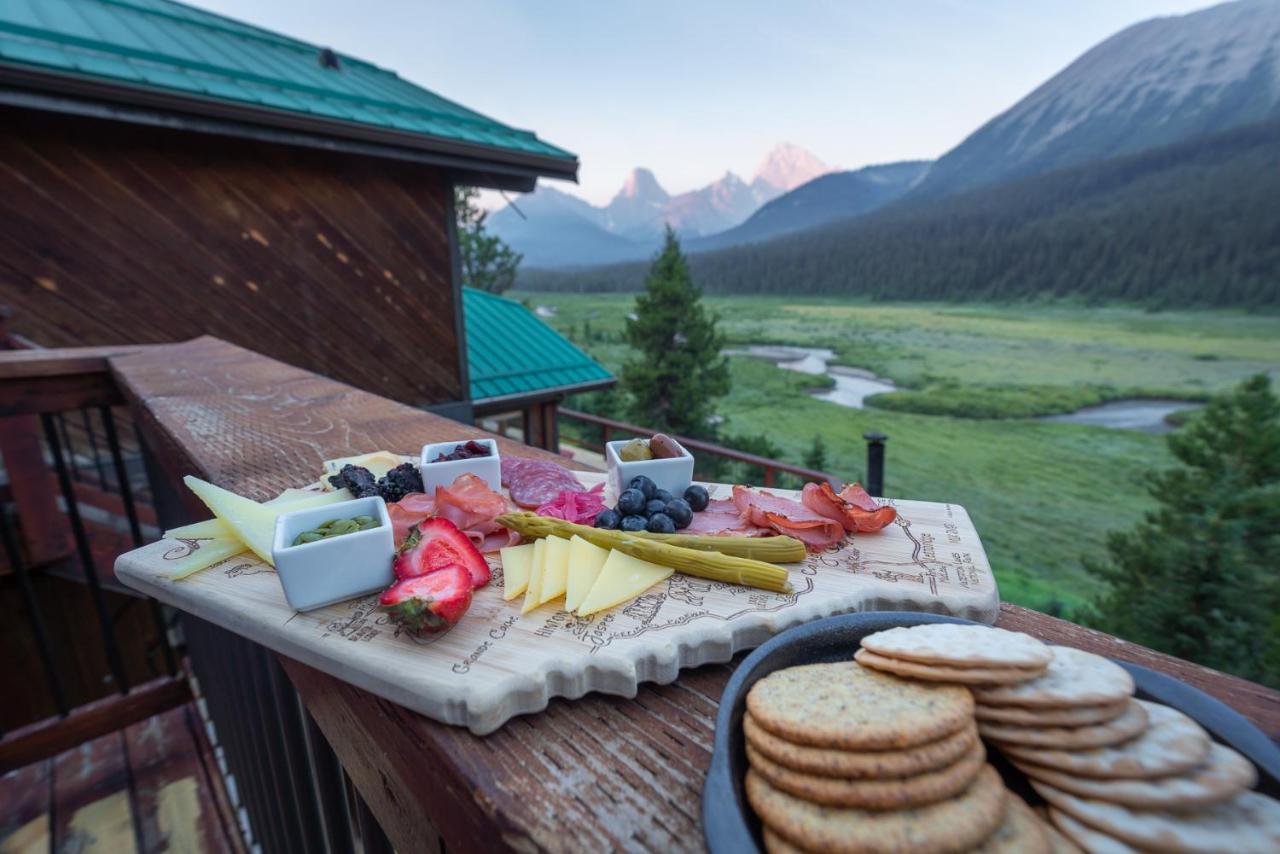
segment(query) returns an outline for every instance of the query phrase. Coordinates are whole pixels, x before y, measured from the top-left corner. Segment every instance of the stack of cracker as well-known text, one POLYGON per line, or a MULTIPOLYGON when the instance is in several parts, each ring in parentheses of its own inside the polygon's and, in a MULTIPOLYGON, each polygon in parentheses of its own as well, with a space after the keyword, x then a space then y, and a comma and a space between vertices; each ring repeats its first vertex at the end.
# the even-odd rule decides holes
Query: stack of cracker
POLYGON ((748 692, 744 730, 749 767, 746 782, 747 797, 763 824, 766 848, 771 851, 816 851, 919 852, 964 850, 1050 852, 1050 843, 1042 821, 1019 799, 1010 795, 990 764, 974 724, 972 695, 963 687, 909 681, 850 662, 801 666, 773 672, 748 692))
POLYGON ((880 632, 864 639, 855 659, 864 665, 930 682, 968 685, 975 696, 975 715, 981 737, 1001 750, 1047 802, 1047 814, 1060 833, 1087 851, 1280 851, 1280 802, 1248 790, 1256 783, 1256 770, 1244 756, 1212 741, 1197 723, 1174 709, 1133 698, 1135 686, 1127 671, 1103 657, 1067 647, 1048 647, 1030 636, 987 627, 933 624, 880 632))

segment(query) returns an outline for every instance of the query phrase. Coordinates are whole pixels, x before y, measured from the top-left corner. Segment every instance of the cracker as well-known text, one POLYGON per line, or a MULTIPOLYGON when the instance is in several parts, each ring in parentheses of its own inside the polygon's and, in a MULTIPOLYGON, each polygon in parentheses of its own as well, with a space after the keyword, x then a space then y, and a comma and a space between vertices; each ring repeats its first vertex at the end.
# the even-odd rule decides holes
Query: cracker
POLYGON ((1123 842, 1086 825, 1059 810, 1050 808, 1049 812, 1054 825, 1075 844, 1090 854, 1140 854, 1137 850, 1123 842))
POLYGON ((854 750, 900 749, 935 741, 972 723, 973 696, 963 687, 926 684, 905 680, 862 667, 852 661, 792 667, 772 673, 757 682, 748 693, 745 703, 755 722, 772 734, 798 744, 854 750))
POLYGON ((1280 850, 1280 802, 1252 791, 1242 793, 1231 800, 1193 810, 1136 810, 1122 806, 1078 797, 1033 780, 1032 785, 1053 807, 1104 833, 1139 848, 1163 851, 1190 852, 1274 852, 1280 850))
POLYGON ((979 722, 979 731, 982 736, 1002 746, 1009 744, 1024 746, 1073 750, 1105 747, 1117 745, 1134 738, 1147 729, 1148 715, 1142 704, 1131 700, 1123 715, 1108 722, 1077 727, 1037 727, 989 722, 979 722))
POLYGON ((749 770, 746 777, 746 798, 765 825, 794 846, 810 851, 919 854, 929 851, 952 851, 965 850, 980 843, 994 832, 1002 820, 1006 793, 999 776, 993 768, 985 766, 969 788, 959 795, 927 806, 898 811, 878 811, 853 808, 828 807, 810 803, 774 788, 754 770, 749 770))
POLYGON ((977 854, 1051 854, 1050 842, 1043 823, 1019 796, 1009 793, 1006 798, 1006 806, 1003 821, 994 834, 973 850, 977 854))
POLYGON ((1179 775, 1143 780, 1085 778, 1031 765, 1013 763, 1028 776, 1075 796, 1142 809, 1183 809, 1212 805, 1232 798, 1256 784, 1258 773, 1250 761, 1229 747, 1213 743, 1206 759, 1202 764, 1179 775))
POLYGON ((975 694, 977 702, 984 705, 1058 708, 1115 703, 1133 695, 1134 683, 1130 674, 1123 668, 1104 657, 1069 647, 1049 646, 1052 657, 1044 674, 1037 679, 1013 685, 976 689, 975 694))
POLYGON ((1084 849, 1063 835, 1061 831, 1046 819, 1041 818, 1042 826, 1048 841, 1051 854, 1084 854, 1084 849))
POLYGON ((862 647, 883 656, 929 664, 963 667, 1005 668, 1014 667, 1041 669, 1050 662, 1050 649, 1043 642, 1027 634, 978 625, 936 623, 905 627, 898 627, 868 635, 860 641, 862 647))
POLYGON ((1130 701, 1126 698, 1113 704, 1055 708, 1028 708, 1016 706, 988 705, 977 702, 975 706, 975 717, 980 721, 1036 726, 1079 726, 1101 723, 1118 718, 1127 708, 1130 701))
POLYGON ((1013 759, 1083 777, 1138 779, 1167 776, 1183 772, 1202 763, 1210 750, 1210 738, 1198 724, 1182 713, 1163 705, 1139 700, 1149 715, 1147 729, 1134 739, 1114 747, 1077 751, 1048 748, 1036 748, 1007 744, 1001 746, 1002 751, 1013 759))
POLYGON ((762 834, 765 851, 769 854, 807 854, 803 850, 793 845, 784 838, 780 836, 766 825, 762 827, 762 834))
POLYGON ((979 743, 977 728, 971 725, 940 739, 903 750, 871 751, 852 751, 795 744, 772 734, 757 724, 751 714, 744 715, 743 727, 747 744, 777 764, 785 768, 814 775, 850 779, 880 779, 906 777, 941 768, 953 763, 979 743))
POLYGON ((865 666, 919 680, 967 685, 994 684, 1007 684, 1035 678, 1039 674, 1031 669, 1010 667, 998 668, 968 667, 956 667, 934 664, 928 664, 883 656, 864 648, 855 652, 855 660, 865 666))
POLYGON ((849 780, 812 775, 787 769, 768 759, 748 744, 746 750, 751 767, 773 787, 816 804, 883 810, 899 810, 934 803, 956 795, 968 787, 986 763, 986 750, 980 744, 976 745, 956 762, 946 767, 910 777, 879 780, 871 779, 849 780))

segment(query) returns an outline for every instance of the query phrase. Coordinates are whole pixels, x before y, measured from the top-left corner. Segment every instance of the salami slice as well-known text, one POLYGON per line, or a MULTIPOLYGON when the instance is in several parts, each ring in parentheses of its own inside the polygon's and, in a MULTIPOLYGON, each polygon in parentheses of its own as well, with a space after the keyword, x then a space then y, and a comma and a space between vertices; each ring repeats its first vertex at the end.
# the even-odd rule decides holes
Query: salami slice
POLYGON ((514 502, 521 507, 533 509, 553 499, 563 491, 581 492, 586 490, 568 469, 553 462, 537 460, 522 460, 508 470, 505 458, 503 479, 514 502))

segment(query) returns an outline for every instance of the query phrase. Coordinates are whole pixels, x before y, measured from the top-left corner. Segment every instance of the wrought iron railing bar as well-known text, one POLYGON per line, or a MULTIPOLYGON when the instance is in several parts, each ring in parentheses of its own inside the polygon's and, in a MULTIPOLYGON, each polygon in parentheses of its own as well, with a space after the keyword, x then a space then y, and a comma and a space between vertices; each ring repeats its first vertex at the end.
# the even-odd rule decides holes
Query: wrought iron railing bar
POLYGON ((66 505, 66 510, 83 571, 90 590, 91 598, 99 623, 109 667, 120 693, 128 693, 129 683, 112 629, 101 584, 97 572, 84 524, 79 512, 78 504, 67 466, 57 442, 54 420, 48 413, 43 413, 41 419, 46 441, 49 444, 60 489, 66 505))
POLYGON ((278 742, 282 749, 286 776, 292 794, 291 807, 301 834, 297 835, 304 852, 316 852, 326 848, 326 833, 319 812, 319 806, 315 798, 303 734, 304 724, 297 711, 296 694, 275 657, 268 654, 264 658, 264 667, 270 690, 270 698, 278 742))
POLYGON ((63 449, 71 469, 72 476, 78 483, 81 479, 73 448, 70 442, 70 437, 63 412, 59 412, 54 415, 56 420, 58 430, 60 433, 63 449))
MULTIPOLYGON (((144 545, 144 539, 136 506, 127 470, 123 457, 113 415, 109 407, 104 406, 99 410, 109 451, 113 462, 118 488, 128 521, 134 548, 144 545)), ((168 626, 161 606, 157 600, 149 597, 149 606, 153 622, 159 635, 159 640, 168 673, 174 676, 177 672, 177 663, 169 643, 168 626)))
POLYGON ((342 767, 335 753, 295 689, 294 698, 303 723, 303 738, 311 771, 310 779, 316 804, 320 811, 326 847, 328 854, 354 854, 354 826, 344 787, 342 767))
POLYGON ((70 711, 60 674, 57 670, 49 637, 30 579, 8 519, 6 508, 0 504, 0 536, 3 540, 3 546, 28 612, 37 646, 45 671, 49 689, 59 716, 66 717, 70 711))
MULTIPOLYGON (((275 833, 280 840, 278 851, 306 850, 298 848, 296 844, 301 836, 301 829, 297 822, 296 812, 290 809, 285 816, 283 805, 288 804, 291 793, 285 771, 281 768, 277 749, 262 751, 268 780, 273 793, 275 808, 267 811, 267 815, 259 817, 273 824, 275 833)), ((245 663, 245 673, 253 686, 255 700, 252 704, 257 717, 257 730, 274 743, 272 735, 272 705, 262 700, 270 696, 263 651, 259 648, 254 649, 247 645, 244 653, 245 663)))
POLYGON ((106 479, 106 473, 99 450, 96 434, 93 427, 89 409, 81 409, 81 413, 84 429, 87 435, 90 446, 92 459, 98 479, 100 489, 104 492, 110 492, 106 479))

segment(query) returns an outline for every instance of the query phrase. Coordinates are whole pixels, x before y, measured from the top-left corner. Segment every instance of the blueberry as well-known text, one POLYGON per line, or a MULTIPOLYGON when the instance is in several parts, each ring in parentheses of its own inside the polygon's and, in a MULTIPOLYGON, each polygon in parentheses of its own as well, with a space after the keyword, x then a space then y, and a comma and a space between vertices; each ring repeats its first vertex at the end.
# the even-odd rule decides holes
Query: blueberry
POLYGON ((693 511, 687 501, 683 499, 674 499, 667 504, 666 515, 670 517, 677 529, 683 529, 688 527, 692 520, 693 516, 693 511))
POLYGON ((692 485, 685 490, 684 499, 693 511, 698 512, 705 510, 709 502, 709 496, 705 487, 698 485, 692 485))
POLYGON ((665 513, 655 513, 649 519, 647 523, 646 530, 652 533, 667 534, 675 533, 676 527, 670 516, 665 513))
POLYGON ((594 527, 605 529, 617 529, 621 520, 620 514, 615 509, 604 509, 598 513, 594 521, 594 527))
POLYGON ((666 490, 660 488, 656 490, 654 497, 656 500, 660 500, 668 504, 673 498, 672 494, 666 490))
POLYGON ((665 502, 656 498, 645 503, 644 516, 650 517, 657 513, 665 513, 667 506, 665 502))
POLYGON ((616 507, 617 512, 623 516, 643 514, 647 498, 640 489, 631 488, 622 492, 618 499, 616 507))
POLYGON ((648 476, 640 475, 633 478, 629 484, 629 488, 639 490, 643 493, 645 500, 650 500, 655 497, 657 489, 656 484, 648 476))
POLYGON ((621 530, 629 532, 636 532, 645 530, 648 523, 644 517, 639 515, 627 515, 622 518, 620 525, 621 530))

